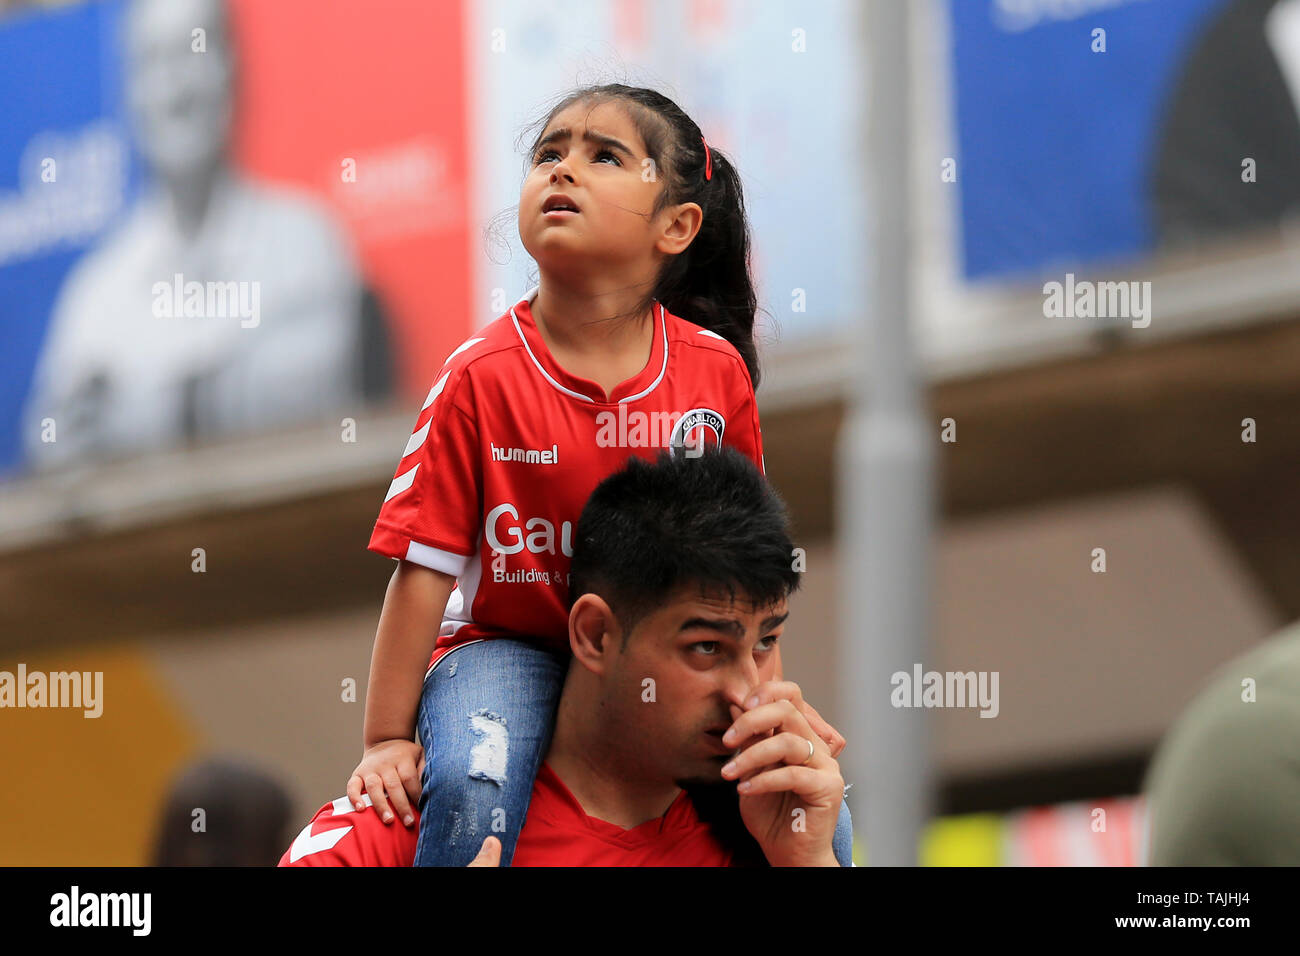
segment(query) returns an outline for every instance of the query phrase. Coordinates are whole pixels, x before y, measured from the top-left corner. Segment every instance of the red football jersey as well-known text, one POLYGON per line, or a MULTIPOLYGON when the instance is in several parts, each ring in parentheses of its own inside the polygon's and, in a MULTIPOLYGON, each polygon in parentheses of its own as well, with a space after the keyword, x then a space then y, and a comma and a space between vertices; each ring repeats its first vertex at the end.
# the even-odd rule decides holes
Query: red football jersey
MULTIPOLYGON (((683 790, 662 816, 628 830, 589 816, 548 764, 543 764, 535 781, 530 806, 516 846, 513 866, 731 866, 735 854, 721 843, 706 824, 701 821, 688 794, 683 790)), ((281 858, 279 866, 412 866, 418 838, 418 811, 415 825, 409 829, 397 822, 386 826, 372 809, 369 795, 362 795, 368 810, 356 812, 345 795, 321 808, 281 858)))
POLYGON ((738 449, 763 469, 761 434, 751 379, 738 351, 719 335, 654 306, 653 352, 642 371, 607 395, 599 384, 567 372, 554 361, 530 312, 536 289, 452 352, 434 380, 385 497, 368 548, 456 576, 432 659, 469 640, 509 635, 534 639, 556 650, 568 651, 568 580, 574 530, 583 506, 595 486, 635 454, 652 461, 662 448, 726 443, 738 449))

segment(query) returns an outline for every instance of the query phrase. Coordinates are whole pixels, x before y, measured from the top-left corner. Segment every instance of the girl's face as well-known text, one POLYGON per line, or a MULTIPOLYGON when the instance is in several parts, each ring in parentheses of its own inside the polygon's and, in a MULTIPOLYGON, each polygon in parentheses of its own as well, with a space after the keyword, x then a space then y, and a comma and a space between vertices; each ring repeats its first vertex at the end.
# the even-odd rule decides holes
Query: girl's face
POLYGON ((576 102, 555 116, 543 132, 521 191, 518 229, 525 248, 544 270, 571 273, 576 263, 585 272, 597 267, 624 281, 648 281, 656 274, 661 254, 674 255, 684 250, 698 231, 702 215, 699 205, 690 203, 667 207, 656 216, 650 214, 663 185, 633 123, 618 103, 606 101, 596 105, 576 102), (576 211, 547 212, 545 207, 561 194, 576 211))

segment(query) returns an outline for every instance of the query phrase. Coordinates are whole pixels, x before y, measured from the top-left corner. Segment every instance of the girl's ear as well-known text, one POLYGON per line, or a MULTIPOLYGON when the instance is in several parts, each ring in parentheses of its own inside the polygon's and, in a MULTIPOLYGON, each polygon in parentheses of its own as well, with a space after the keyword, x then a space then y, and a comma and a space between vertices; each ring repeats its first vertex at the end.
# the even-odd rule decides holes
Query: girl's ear
POLYGON ((667 255, 677 255, 687 249, 700 230, 703 218, 702 209, 697 203, 688 202, 664 211, 666 219, 664 229, 656 241, 656 249, 667 255))
POLYGON ((620 626, 612 610, 604 599, 594 593, 588 592, 577 599, 570 610, 569 623, 570 646, 575 659, 592 673, 603 674, 606 668, 606 656, 609 650, 620 645, 622 638, 620 626))

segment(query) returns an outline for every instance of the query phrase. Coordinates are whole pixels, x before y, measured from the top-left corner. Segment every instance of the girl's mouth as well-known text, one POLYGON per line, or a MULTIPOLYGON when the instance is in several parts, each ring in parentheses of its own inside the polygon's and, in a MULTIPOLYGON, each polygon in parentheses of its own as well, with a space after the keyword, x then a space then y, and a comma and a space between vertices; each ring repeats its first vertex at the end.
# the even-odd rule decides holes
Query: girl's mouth
POLYGON ((542 205, 542 212, 544 216, 566 212, 577 215, 578 206, 572 198, 562 193, 556 192, 547 196, 542 205))

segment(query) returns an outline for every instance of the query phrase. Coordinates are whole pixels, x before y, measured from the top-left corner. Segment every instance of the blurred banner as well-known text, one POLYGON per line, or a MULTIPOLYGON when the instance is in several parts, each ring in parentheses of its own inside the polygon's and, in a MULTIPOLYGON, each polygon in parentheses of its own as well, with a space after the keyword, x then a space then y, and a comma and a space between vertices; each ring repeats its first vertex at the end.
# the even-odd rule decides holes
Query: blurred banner
MULTIPOLYGON (((520 245, 515 214, 528 134, 558 96, 579 84, 620 81, 664 89, 738 162, 745 184, 761 307, 776 320, 782 345, 839 333, 868 295, 862 41, 857 4, 841 0, 799 6, 698 0, 347 2, 324 17, 310 0, 102 0, 14 13, 0 23, 0 98, 6 113, 0 139, 0 477, 286 424, 324 421, 367 404, 417 399, 447 354, 535 283, 535 267, 520 245)), ((1300 206, 1300 0, 949 0, 962 273, 968 279, 1028 277, 1061 267, 1134 260, 1164 246, 1283 224, 1300 206)))
POLYGON ((919 858, 922 866, 1077 866, 1130 867, 1146 865, 1149 822, 1145 798, 1140 795, 1028 807, 1005 813, 983 813, 940 817, 931 821, 924 831, 919 858))
POLYGON ((368 2, 353 16, 322 17, 312 0, 224 3, 208 0, 109 0, 50 11, 20 13, 0 26, 0 55, 8 66, 0 82, 7 120, 0 132, 0 290, 5 348, 0 358, 0 472, 64 465, 277 425, 318 420, 390 397, 422 394, 433 371, 471 329, 464 80, 459 3, 368 2))
POLYGON ((7 67, 0 74, 0 100, 5 113, 0 128, 0 332, 5 346, 0 349, 0 471, 10 471, 23 457, 19 412, 29 388, 57 295, 71 267, 110 226, 119 221, 135 193, 138 168, 130 153, 122 90, 122 59, 119 45, 104 40, 118 32, 122 8, 120 2, 79 7, 55 14, 20 15, 0 26, 0 59, 7 67))
POLYGON ((1279 223, 1300 209, 1300 1, 1287 0, 950 0, 964 273, 968 279, 1038 274, 1062 263, 1097 263, 1144 255, 1156 248, 1279 223))

